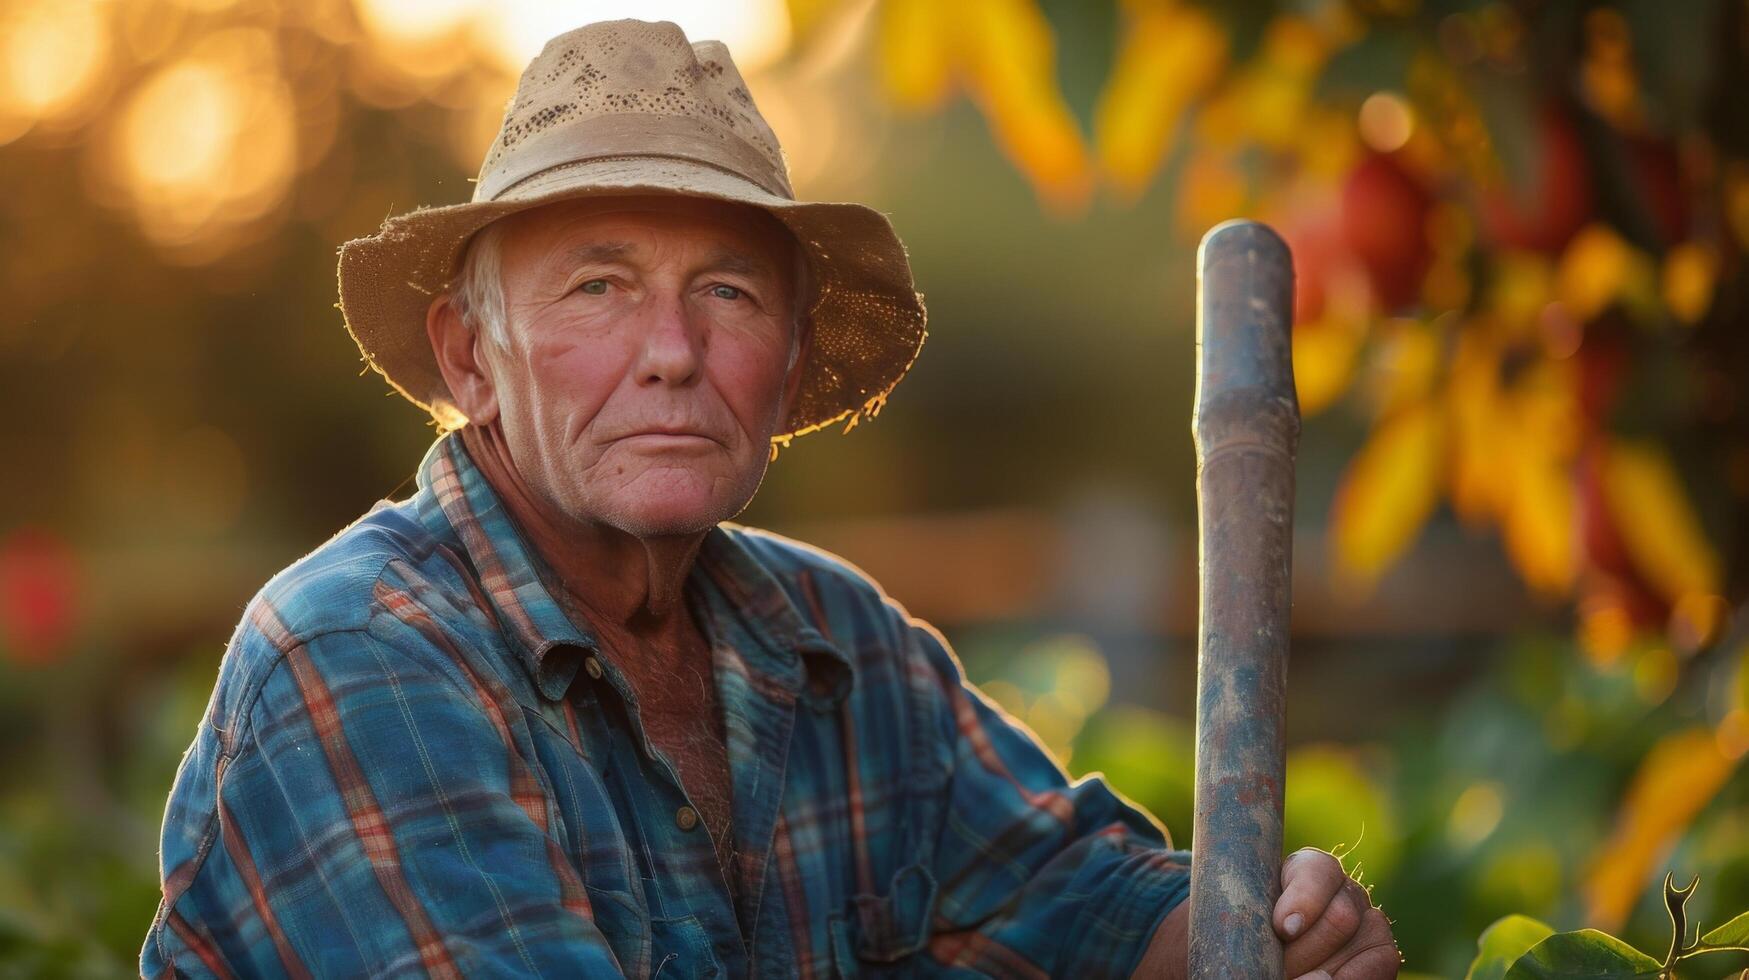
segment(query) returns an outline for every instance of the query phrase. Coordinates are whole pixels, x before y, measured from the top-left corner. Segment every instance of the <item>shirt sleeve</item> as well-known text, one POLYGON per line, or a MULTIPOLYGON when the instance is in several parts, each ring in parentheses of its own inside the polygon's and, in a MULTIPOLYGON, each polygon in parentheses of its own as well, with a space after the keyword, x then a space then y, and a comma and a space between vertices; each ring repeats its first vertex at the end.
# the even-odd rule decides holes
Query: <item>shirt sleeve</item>
POLYGON ((505 703, 454 658, 411 630, 387 637, 361 631, 326 634, 291 647, 264 682, 235 753, 219 778, 217 836, 199 878, 177 905, 192 934, 210 936, 211 946, 189 962, 247 975, 620 976, 621 968, 592 919, 587 890, 561 844, 557 814, 530 767, 505 703))
POLYGON ((1095 775, 1071 782, 1044 746, 967 682, 955 657, 934 629, 913 620, 907 633, 912 655, 929 666, 926 675, 940 692, 942 736, 951 746, 951 773, 933 868, 936 881, 935 932, 928 949, 938 961, 997 976, 1129 977, 1165 915, 1188 895, 1190 852, 1171 849, 1161 825, 1095 775))

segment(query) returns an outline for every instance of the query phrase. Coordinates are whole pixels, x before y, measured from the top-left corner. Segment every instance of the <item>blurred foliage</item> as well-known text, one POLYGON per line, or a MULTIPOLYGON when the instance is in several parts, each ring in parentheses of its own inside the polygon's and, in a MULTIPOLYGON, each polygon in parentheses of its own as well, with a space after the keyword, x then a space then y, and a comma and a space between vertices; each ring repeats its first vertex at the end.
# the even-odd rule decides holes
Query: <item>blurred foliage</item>
MULTIPOLYGON (((1604 667, 1589 661, 1568 639, 1548 636, 1521 640, 1490 655, 1495 668, 1449 694, 1445 711, 1395 726, 1382 738, 1354 744, 1305 743, 1288 751, 1285 847, 1315 846, 1333 850, 1391 916, 1410 971, 1446 977, 1463 976, 1486 926, 1509 913, 1571 924, 1607 922, 1640 949, 1658 948, 1669 935, 1665 909, 1644 868, 1705 869, 1710 886, 1694 903, 1691 921, 1723 922, 1749 905, 1749 786, 1710 776, 1721 753, 1714 733, 1697 736, 1691 718, 1717 710, 1718 691, 1729 688, 1741 654, 1706 653, 1676 690, 1654 703, 1644 696, 1632 656, 1604 667), (1624 895, 1620 909, 1593 906, 1624 895)), ((1068 747, 1067 768, 1076 775, 1098 772, 1165 822, 1177 846, 1191 846, 1193 734, 1189 721, 1133 704, 1117 703, 1093 715, 1068 747)), ((1082 642, 1047 634, 1017 644, 1029 654, 1013 658, 1014 636, 966 636, 958 643, 973 677, 1021 721, 1031 719, 1028 685, 1051 672, 1039 659, 1054 650, 1071 665, 1086 653, 1082 642)))
MULTIPOLYGON (((1293 245, 1297 266, 1295 362, 1307 415, 1348 399, 1372 425, 1341 479, 1330 516, 1332 570, 1352 592, 1370 591, 1445 502, 1467 526, 1493 529, 1528 590, 1577 605, 1579 652, 1598 668, 1629 671, 1642 703, 1664 702, 1696 653, 1715 644, 1729 621, 1725 555, 1707 531, 1671 448, 1706 450, 1690 467, 1740 500, 1749 486, 1749 446, 1744 440, 1743 245, 1748 244, 1749 150, 1739 98, 1749 65, 1743 4, 1689 5, 1680 16, 1617 4, 1310 3, 1265 15, 1254 38, 1226 11, 1161 0, 1120 2, 1123 35, 1095 107, 1089 153, 1077 129, 1065 133, 1047 45, 1034 40, 1041 11, 1014 0, 977 0, 963 5, 884 4, 883 80, 898 105, 936 106, 957 77, 988 119, 993 137, 1053 210, 1080 210, 1099 181, 1131 201, 1160 173, 1182 133, 1177 226, 1191 235, 1236 214, 1271 221, 1293 245), (978 56, 1000 26, 1029 38, 1017 63, 978 56), (1015 125, 1013 99, 1033 102, 1029 130, 1015 125), (1703 75, 1677 62, 1707 50, 1703 75)), ((1625 922, 1656 863, 1730 780, 1745 749, 1743 705, 1735 698, 1643 746, 1611 831, 1570 882, 1584 898, 1586 920, 1613 928, 1625 922)), ((1375 873, 1389 877, 1400 832, 1346 749, 1300 746, 1289 763, 1289 828, 1315 844, 1341 839, 1317 819, 1375 821, 1385 841, 1370 855, 1375 873)), ((1541 909, 1556 901, 1563 856, 1554 842, 1527 840, 1480 864, 1476 890, 1541 909)), ((1498 832, 1512 787, 1490 779, 1467 785, 1449 804, 1448 843, 1477 844, 1498 832)), ((1133 775, 1162 808, 1182 808, 1186 795, 1151 764, 1133 775)), ((1094 730, 1095 760, 1129 778, 1111 749, 1127 743, 1094 730)), ((1563 714, 1541 741, 1585 739, 1563 714)), ((1030 721, 1040 702, 1030 697, 1012 706, 1030 721)), ((1158 730, 1139 745, 1183 744, 1158 730)))
MULTIPOLYGON (((1411 633, 1338 662, 1345 639, 1296 640, 1296 708, 1309 718, 1289 754, 1287 842, 1335 849, 1392 916, 1411 971, 1462 976, 1484 929, 1507 913, 1617 932, 1638 949, 1662 948, 1661 870, 1707 873, 1690 919, 1718 923, 1749 904, 1749 805, 1739 762, 1749 747, 1749 633, 1743 615, 1749 469, 1749 329, 1743 258, 1749 220, 1749 7, 1731 0, 1670 5, 1586 0, 1310 0, 1221 4, 1149 0, 776 0, 714 15, 784 145, 802 197, 863 199, 894 215, 932 308, 929 352, 878 424, 784 454, 749 517, 762 524, 1010 504, 1053 507, 1101 479, 1140 491, 1179 529, 1190 521, 1190 296, 1195 240, 1212 223, 1242 214, 1271 222, 1295 248, 1295 365, 1304 412, 1300 521, 1328 543, 1317 563, 1356 610, 1383 600, 1429 540, 1451 531, 1494 542, 1535 606, 1456 639, 1411 633), (1453 676, 1424 671, 1450 647, 1465 663, 1453 676)), ((332 249, 413 205, 461 200, 532 43, 591 17, 658 10, 479 0, 0 0, 0 175, 18 192, 0 197, 0 460, 0 976, 128 974, 154 903, 156 826, 177 759, 200 715, 226 631, 257 584, 380 498, 400 495, 430 432, 367 378, 333 311, 332 249)), ((985 691, 1081 773, 1102 771, 1190 845, 1192 729, 1181 707, 1183 639, 1046 619, 1031 623, 944 623, 985 691)), ((1486 569, 1439 569, 1443 596, 1477 588, 1486 569)), ((1482 942, 1519 943, 1527 930, 1508 926, 1482 942)))
MULTIPOLYGON (((1690 931, 1686 906, 1699 884, 1698 876, 1680 890, 1673 885, 1673 875, 1665 875, 1663 897, 1670 924, 1670 936, 1662 959, 1652 957, 1606 932, 1588 929, 1557 933, 1546 924, 1522 915, 1510 915, 1491 925, 1478 940, 1478 953, 1464 980, 1536 980, 1540 978, 1584 977, 1596 980, 1632 980, 1636 978, 1671 978, 1679 975, 1676 966, 1683 963, 1682 976, 1697 975, 1689 960, 1707 955, 1711 975, 1724 976, 1725 963, 1740 963, 1749 946, 1749 912, 1702 934, 1699 924, 1690 931)), ((1741 980, 1745 972, 1740 966, 1728 974, 1734 980, 1741 980)))
MULTIPOLYGON (((973 0, 962 4, 881 3, 881 81, 897 106, 930 110, 961 86, 986 115, 993 138, 1053 210, 1084 210, 1096 183, 1132 201, 1161 173, 1182 133, 1176 226, 1192 236, 1233 215, 1270 220, 1294 246, 1297 268, 1296 366, 1308 415, 1352 396, 1374 428, 1348 469, 1332 515, 1334 571, 1364 590, 1402 556, 1443 499, 1469 524, 1496 528, 1525 585, 1552 596, 1582 599, 1593 616, 1625 616, 1634 628, 1663 628, 1677 604, 1717 604, 1724 571, 1668 450, 1656 440, 1687 421, 1739 418, 1743 342, 1723 336, 1739 324, 1749 165, 1729 93, 1743 71, 1740 4, 1693 5, 1679 18, 1653 17, 1645 6, 1538 4, 1535 17, 1504 3, 1301 4, 1265 17, 1259 25, 1230 23, 1238 14, 1163 0, 1120 2, 1121 38, 1094 109, 1090 139, 1064 110, 1044 11, 1028 0, 973 0), (1706 46, 1709 26, 1720 31, 1713 78, 1647 70, 1706 46), (1685 384, 1647 384, 1672 369, 1687 375, 1685 384), (1727 340, 1732 360, 1707 362, 1727 340)), ((1713 460, 1715 477, 1741 488, 1749 481, 1749 448, 1737 442, 1713 460)), ((1715 615, 1689 643, 1707 642, 1719 624, 1715 615)))

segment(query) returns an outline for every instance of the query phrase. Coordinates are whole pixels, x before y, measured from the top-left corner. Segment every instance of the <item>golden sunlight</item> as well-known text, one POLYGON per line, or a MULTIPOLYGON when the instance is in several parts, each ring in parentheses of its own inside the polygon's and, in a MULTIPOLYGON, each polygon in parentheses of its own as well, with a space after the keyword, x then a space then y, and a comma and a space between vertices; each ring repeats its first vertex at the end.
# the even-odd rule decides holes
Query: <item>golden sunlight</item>
MULTIPOLYGON (((585 0, 573 3, 555 3, 545 0, 474 0, 475 6, 490 15, 482 21, 495 36, 497 48, 507 67, 519 72, 551 37, 589 22, 628 17, 654 21, 667 20, 678 24, 692 41, 717 39, 727 44, 742 75, 750 75, 781 57, 790 48, 790 21, 784 0, 741 0, 727 3, 720 0, 585 0)), ((392 0, 397 6, 421 7, 419 0, 392 0)), ((465 0, 447 0, 438 6, 453 6, 465 0)), ((375 3, 387 3, 391 0, 371 0, 375 3)))
POLYGON ((419 41, 442 35, 462 25, 478 13, 482 5, 478 0, 356 0, 356 10, 363 25, 377 36, 400 41, 419 41))
POLYGON ((109 144, 109 176, 135 211, 145 233, 159 244, 205 254, 210 246, 274 208, 284 197, 294 172, 296 152, 292 95, 276 69, 273 40, 257 30, 237 29, 210 36, 189 55, 158 70, 135 90, 122 110, 109 144))
POLYGON ((73 115, 82 108, 102 76, 110 44, 106 22, 92 3, 81 0, 66 0, 62 2, 25 4, 0 16, 0 145, 25 133, 35 122, 73 115))

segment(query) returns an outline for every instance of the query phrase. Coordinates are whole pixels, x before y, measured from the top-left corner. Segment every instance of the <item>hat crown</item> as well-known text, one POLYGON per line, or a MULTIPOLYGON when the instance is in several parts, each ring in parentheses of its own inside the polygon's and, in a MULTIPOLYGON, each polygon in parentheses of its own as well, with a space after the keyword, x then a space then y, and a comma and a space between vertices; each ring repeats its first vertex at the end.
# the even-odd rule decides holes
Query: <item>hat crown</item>
POLYGON ((553 38, 524 70, 496 138, 482 164, 473 200, 493 200, 528 178, 566 164, 622 156, 674 157, 719 167, 780 196, 794 199, 778 138, 761 115, 725 44, 714 40, 690 42, 676 23, 626 20, 593 23, 553 38))

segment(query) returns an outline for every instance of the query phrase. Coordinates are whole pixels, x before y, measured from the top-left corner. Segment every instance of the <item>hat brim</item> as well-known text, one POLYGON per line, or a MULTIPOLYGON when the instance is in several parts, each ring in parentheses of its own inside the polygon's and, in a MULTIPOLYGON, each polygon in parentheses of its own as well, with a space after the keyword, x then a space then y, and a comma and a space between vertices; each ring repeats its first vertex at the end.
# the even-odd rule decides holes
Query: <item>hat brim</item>
POLYGON ((923 297, 915 291, 905 250, 887 218, 876 210, 855 203, 801 202, 777 196, 738 176, 688 159, 639 157, 595 159, 560 166, 531 177, 492 200, 416 210, 387 220, 376 235, 347 242, 339 251, 339 308, 367 363, 410 401, 442 420, 451 398, 426 335, 426 313, 433 299, 450 284, 467 238, 494 220, 547 204, 584 197, 645 193, 683 194, 762 207, 789 228, 803 249, 816 284, 811 347, 801 386, 778 443, 845 419, 847 429, 863 416, 876 414, 915 359, 927 335, 923 297))

